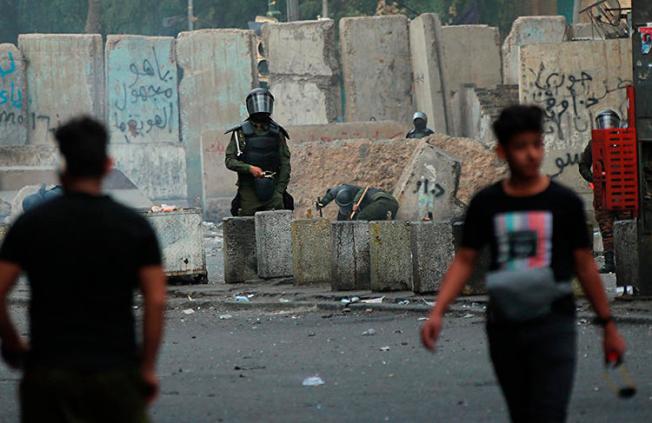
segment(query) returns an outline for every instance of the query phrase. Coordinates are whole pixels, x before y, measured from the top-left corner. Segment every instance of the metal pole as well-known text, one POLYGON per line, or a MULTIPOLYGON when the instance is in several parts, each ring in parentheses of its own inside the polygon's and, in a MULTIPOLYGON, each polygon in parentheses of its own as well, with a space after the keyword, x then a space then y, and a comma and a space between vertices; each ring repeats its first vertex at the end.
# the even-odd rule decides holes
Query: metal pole
POLYGON ((328 0, 322 0, 322 18, 327 19, 329 16, 328 0))
POLYGON ((193 32, 194 28, 194 9, 193 0, 188 0, 188 30, 193 32))
POLYGON ((643 51, 643 46, 640 29, 647 26, 652 20, 652 3, 648 0, 632 0, 632 21, 633 31, 632 42, 634 83, 636 99, 636 122, 639 150, 639 181, 640 185, 638 231, 639 287, 640 295, 652 296, 652 248, 652 92, 652 82, 649 77, 650 69, 652 69, 652 53, 643 51))

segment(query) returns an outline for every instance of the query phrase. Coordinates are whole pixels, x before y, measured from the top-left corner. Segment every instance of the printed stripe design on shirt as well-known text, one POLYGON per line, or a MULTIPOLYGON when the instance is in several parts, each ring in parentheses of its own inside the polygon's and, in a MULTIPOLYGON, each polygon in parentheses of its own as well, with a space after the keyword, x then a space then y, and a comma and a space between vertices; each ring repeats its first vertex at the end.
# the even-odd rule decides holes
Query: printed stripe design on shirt
POLYGON ((548 211, 529 211, 525 212, 511 212, 495 215, 494 224, 498 249, 498 262, 502 270, 526 270, 550 266, 552 255, 552 214, 548 211))

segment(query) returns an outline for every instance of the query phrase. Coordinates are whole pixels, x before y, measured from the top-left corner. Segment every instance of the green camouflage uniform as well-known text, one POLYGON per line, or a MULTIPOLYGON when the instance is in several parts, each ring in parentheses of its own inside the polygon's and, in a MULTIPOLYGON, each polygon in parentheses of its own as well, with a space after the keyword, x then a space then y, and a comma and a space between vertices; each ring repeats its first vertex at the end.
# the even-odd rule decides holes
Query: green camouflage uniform
MULTIPOLYGON (((256 194, 254 182, 254 178, 249 171, 252 166, 238 159, 238 151, 236 147, 236 138, 234 132, 225 153, 225 164, 227 168, 238 173, 238 193, 240 202, 237 215, 240 216, 252 216, 258 211, 280 210, 285 209, 284 198, 285 193, 290 180, 291 170, 291 165, 290 163, 291 155, 284 135, 280 135, 281 139, 279 144, 280 166, 279 170, 274 177, 275 187, 275 192, 273 196, 269 201, 265 202, 260 201, 256 194)), ((240 151, 244 151, 246 143, 245 136, 241 129, 237 129, 240 143, 240 151)), ((267 131, 266 124, 253 123, 257 134, 261 134, 267 131)))
MULTIPOLYGON (((358 211, 354 217, 354 220, 365 221, 374 221, 387 220, 388 216, 388 212, 391 213, 391 220, 395 220, 399 207, 398 201, 389 193, 380 189, 370 188, 361 203, 358 211)), ((355 197, 354 204, 357 204, 361 197, 365 189, 361 189, 355 197)))

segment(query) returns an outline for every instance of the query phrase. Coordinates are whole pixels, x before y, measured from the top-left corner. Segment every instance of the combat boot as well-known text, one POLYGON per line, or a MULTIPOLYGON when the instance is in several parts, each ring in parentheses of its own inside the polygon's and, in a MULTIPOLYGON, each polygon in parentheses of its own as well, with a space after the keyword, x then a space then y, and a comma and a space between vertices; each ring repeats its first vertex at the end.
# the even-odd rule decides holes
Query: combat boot
POLYGON ((600 273, 615 273, 616 270, 615 265, 615 261, 614 252, 610 251, 604 253, 604 264, 600 269, 600 273))

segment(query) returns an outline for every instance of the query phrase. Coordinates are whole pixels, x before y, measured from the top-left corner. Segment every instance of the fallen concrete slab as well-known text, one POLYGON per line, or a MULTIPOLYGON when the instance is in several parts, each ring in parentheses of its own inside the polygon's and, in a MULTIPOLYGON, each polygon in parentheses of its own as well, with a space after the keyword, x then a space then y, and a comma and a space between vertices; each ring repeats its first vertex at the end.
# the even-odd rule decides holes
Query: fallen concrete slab
POLYGON ((255 222, 254 217, 232 217, 223 219, 223 241, 224 263, 224 275, 225 283, 230 284, 247 282, 245 281, 257 279, 256 241, 255 222))
POLYGON ((369 226, 367 222, 334 222, 331 227, 332 239, 332 245, 331 272, 332 276, 331 287, 333 291, 370 290, 370 249, 369 226))
POLYGON ((386 222, 369 222, 370 244, 370 276, 371 290, 375 292, 413 290, 413 277, 410 224, 407 222, 390 221, 386 222))
POLYGON ((269 211, 256 213, 255 218, 255 233, 256 239, 258 276, 264 279, 292 276, 292 241, 291 232, 292 212, 284 210, 282 211, 269 211))
POLYGON ((292 256, 294 280, 296 285, 322 284, 331 282, 331 258, 332 252, 331 223, 326 219, 293 220, 291 229, 292 235, 292 256))

